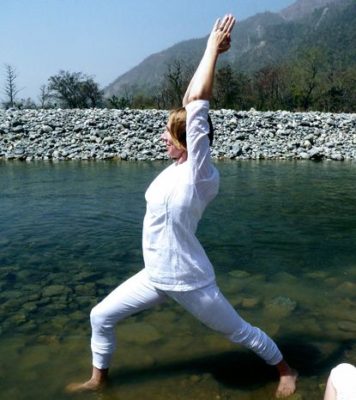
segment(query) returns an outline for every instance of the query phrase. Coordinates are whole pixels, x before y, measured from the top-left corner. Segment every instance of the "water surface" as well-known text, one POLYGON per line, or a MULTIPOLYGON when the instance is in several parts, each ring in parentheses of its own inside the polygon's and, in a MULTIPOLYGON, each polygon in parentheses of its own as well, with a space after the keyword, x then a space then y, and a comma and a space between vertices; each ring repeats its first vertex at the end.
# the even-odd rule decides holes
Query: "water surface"
MULTIPOLYGON (((85 379, 90 369, 90 328, 88 318, 91 307, 122 281, 142 268, 141 231, 145 208, 144 193, 150 181, 168 164, 164 162, 110 162, 29 163, 0 162, 0 398, 19 400, 71 398, 63 392, 63 387, 74 378, 85 379)), ((244 318, 266 330, 280 345, 289 360, 300 372, 299 392, 305 399, 321 399, 328 370, 338 362, 345 361, 356 363, 356 192, 355 187, 356 165, 351 163, 275 162, 218 162, 221 178, 221 189, 218 197, 209 207, 199 228, 198 235, 214 265, 221 289, 244 318)), ((106 392, 88 397, 106 399, 266 399, 273 395, 276 383, 274 372, 251 353, 208 330, 171 301, 162 306, 132 317, 117 327, 118 347, 113 363, 111 384, 106 392)))

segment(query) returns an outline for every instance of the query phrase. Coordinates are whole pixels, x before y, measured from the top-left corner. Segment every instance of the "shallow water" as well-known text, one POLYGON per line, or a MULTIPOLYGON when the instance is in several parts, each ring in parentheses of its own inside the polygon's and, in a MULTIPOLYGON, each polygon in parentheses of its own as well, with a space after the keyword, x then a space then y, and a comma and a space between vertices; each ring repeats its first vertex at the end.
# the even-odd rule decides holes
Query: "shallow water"
MULTIPOLYGON (((19 400, 71 398, 62 389, 72 378, 85 379, 90 370, 90 330, 88 317, 91 307, 119 283, 142 267, 141 230, 145 206, 143 194, 149 182, 167 163, 112 162, 29 163, 0 162, 0 398, 19 400)), ((221 178, 221 193, 207 210, 197 233, 215 266, 220 288, 244 318, 261 327, 277 341, 287 357, 300 373, 298 399, 321 399, 328 371, 339 361, 356 362, 356 189, 356 165, 351 163, 278 162, 244 162, 218 162, 221 178)), ((273 395, 276 383, 274 372, 251 353, 231 344, 201 325, 172 302, 132 317, 120 325, 117 332, 119 346, 113 361, 110 387, 103 393, 76 397, 108 400, 121 399, 268 399, 273 395)))

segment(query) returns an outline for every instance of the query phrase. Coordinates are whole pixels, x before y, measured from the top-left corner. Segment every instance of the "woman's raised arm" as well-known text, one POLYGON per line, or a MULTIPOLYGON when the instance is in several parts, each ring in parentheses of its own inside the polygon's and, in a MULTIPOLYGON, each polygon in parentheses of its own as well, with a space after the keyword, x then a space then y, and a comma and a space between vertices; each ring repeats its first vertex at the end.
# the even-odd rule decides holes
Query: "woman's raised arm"
POLYGON ((214 78, 216 63, 219 55, 226 51, 230 48, 231 36, 231 32, 235 23, 235 18, 231 15, 226 15, 222 20, 218 19, 215 23, 213 28, 210 34, 204 54, 196 71, 190 83, 183 99, 183 107, 194 100, 211 100, 214 78))

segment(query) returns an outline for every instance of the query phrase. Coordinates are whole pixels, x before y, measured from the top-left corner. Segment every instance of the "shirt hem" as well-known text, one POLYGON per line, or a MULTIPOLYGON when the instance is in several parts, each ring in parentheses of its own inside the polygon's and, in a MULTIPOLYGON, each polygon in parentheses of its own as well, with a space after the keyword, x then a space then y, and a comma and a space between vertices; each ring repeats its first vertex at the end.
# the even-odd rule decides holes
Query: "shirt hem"
POLYGON ((202 288, 203 287, 207 286, 214 282, 215 282, 216 279, 214 275, 211 279, 202 281, 198 283, 194 283, 188 284, 189 283, 181 284, 169 284, 161 283, 154 281, 148 274, 148 278, 154 287, 160 290, 167 291, 189 291, 202 288))

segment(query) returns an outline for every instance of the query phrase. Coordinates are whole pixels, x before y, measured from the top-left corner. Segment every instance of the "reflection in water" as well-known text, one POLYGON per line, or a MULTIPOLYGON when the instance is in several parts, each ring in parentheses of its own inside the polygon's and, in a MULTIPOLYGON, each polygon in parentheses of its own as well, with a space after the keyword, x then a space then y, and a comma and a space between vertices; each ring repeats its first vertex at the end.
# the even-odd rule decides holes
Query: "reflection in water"
MULTIPOLYGON (((123 163, 119 162, 21 163, 0 163, 0 391, 4 398, 20 400, 69 398, 63 393, 63 386, 73 378, 86 378, 90 368, 90 330, 88 318, 91 307, 120 282, 142 268, 141 239, 142 219, 145 211, 144 192, 148 184, 167 163, 123 163)), ((218 162, 221 178, 221 193, 207 211, 197 233, 215 266, 220 287, 244 318, 266 330, 281 346, 290 362, 300 371, 299 393, 307 399, 320 399, 329 369, 341 360, 356 363, 356 283, 356 193, 354 189, 356 165, 346 163, 275 162, 218 162)), ((213 398, 266 399, 274 393, 276 378, 273 371, 252 354, 209 331, 172 301, 135 316, 122 323, 117 331, 119 347, 113 363, 111 385, 100 397, 106 399, 202 399, 213 398)))

